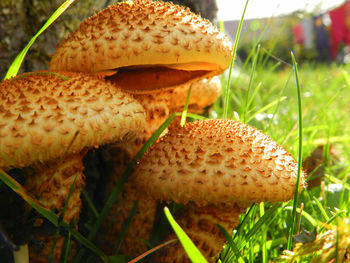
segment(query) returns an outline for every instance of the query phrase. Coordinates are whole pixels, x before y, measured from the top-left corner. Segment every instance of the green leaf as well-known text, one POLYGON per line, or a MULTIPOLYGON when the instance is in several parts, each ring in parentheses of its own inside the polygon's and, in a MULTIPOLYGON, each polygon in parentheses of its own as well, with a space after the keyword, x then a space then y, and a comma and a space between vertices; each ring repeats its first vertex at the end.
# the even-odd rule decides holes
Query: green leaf
POLYGON ((186 252, 189 257, 193 263, 207 263, 206 259, 204 257, 191 240, 174 219, 171 214, 168 208, 164 206, 164 212, 170 224, 175 232, 186 252))
POLYGON ((16 76, 23 61, 25 56, 27 53, 29 49, 40 35, 43 32, 64 12, 75 0, 66 0, 51 16, 40 29, 31 39, 25 47, 17 56, 12 63, 4 78, 5 80, 10 78, 16 76))

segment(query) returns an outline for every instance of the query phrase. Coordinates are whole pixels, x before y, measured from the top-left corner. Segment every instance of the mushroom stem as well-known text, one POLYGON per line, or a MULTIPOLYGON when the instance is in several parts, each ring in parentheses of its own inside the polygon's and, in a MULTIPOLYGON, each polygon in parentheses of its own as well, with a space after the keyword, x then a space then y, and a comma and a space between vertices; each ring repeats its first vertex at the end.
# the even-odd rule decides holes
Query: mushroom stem
MULTIPOLYGON (((245 210, 238 207, 231 208, 217 207, 210 205, 203 207, 199 207, 192 203, 186 205, 180 212, 178 216, 176 216, 176 220, 182 228, 209 262, 216 262, 219 254, 222 250, 226 240, 217 225, 219 224, 228 231, 230 231, 238 225, 240 214, 245 210)), ((180 242, 178 242, 164 248, 155 254, 154 260, 157 262, 172 263, 190 263, 191 261, 187 255, 180 242)), ((170 240, 176 238, 175 234, 171 232, 165 240, 170 240)))
MULTIPOLYGON (((37 166, 34 168, 27 168, 27 170, 30 174, 26 181, 25 185, 26 189, 38 199, 39 203, 45 207, 61 214, 67 200, 71 188, 74 182, 75 183, 64 217, 65 222, 69 222, 73 219, 78 221, 81 208, 81 203, 80 194, 82 189, 85 184, 85 178, 83 171, 82 154, 76 154, 68 157, 60 162, 53 163, 37 166)), ((51 251, 54 240, 54 235, 41 235, 34 237, 43 243, 43 247, 42 249, 34 245, 30 245, 30 260, 33 262, 46 262, 51 251)), ((59 260, 64 242, 64 237, 61 235, 57 241, 53 256, 55 262, 59 260)), ((37 224, 42 225, 43 221, 39 219, 34 223, 37 224)))

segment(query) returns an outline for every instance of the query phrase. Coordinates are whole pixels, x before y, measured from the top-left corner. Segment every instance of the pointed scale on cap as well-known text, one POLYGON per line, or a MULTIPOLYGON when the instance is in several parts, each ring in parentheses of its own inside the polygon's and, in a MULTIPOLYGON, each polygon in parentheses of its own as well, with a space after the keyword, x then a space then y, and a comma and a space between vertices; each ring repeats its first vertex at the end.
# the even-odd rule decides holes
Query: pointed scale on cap
MULTIPOLYGON (((216 119, 189 123, 184 126, 173 129, 151 148, 141 160, 134 173, 135 179, 140 187, 146 189, 154 198, 164 200, 172 200, 179 203, 186 203, 192 201, 199 206, 213 204, 219 206, 227 206, 237 205, 245 208, 254 202, 269 201, 285 201, 293 198, 296 183, 297 171, 297 164, 289 153, 282 147, 258 130, 248 125, 232 120, 224 120, 216 119)), ((302 172, 300 183, 304 186, 304 176, 302 172)))

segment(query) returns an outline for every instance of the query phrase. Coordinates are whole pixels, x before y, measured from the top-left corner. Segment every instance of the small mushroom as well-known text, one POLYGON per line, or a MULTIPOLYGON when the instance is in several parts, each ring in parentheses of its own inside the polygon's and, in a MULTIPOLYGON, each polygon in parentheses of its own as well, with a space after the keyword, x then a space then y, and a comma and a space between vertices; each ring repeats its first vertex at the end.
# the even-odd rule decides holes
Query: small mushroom
POLYGON ((133 3, 125 2, 110 6, 84 21, 72 35, 60 44, 50 63, 50 68, 54 70, 77 71, 94 73, 115 82, 120 88, 135 93, 147 93, 159 89, 171 89, 176 86, 207 77, 218 75, 228 68, 231 59, 232 45, 228 37, 222 33, 209 21, 192 12, 187 8, 161 1, 141 0, 134 0, 133 3))
POLYGON ((174 89, 170 97, 169 103, 171 112, 181 112, 185 104, 189 88, 191 87, 191 91, 188 106, 188 112, 202 113, 205 107, 209 106, 216 102, 221 94, 221 83, 219 77, 215 76, 216 77, 202 79, 195 82, 177 87, 174 89))
MULTIPOLYGON (((210 242, 213 237, 213 229, 217 222, 229 227, 228 231, 237 225, 239 214, 245 209, 255 202, 269 201, 273 202, 286 201, 293 198, 296 184, 297 172, 297 164, 289 153, 279 145, 261 132, 250 126, 236 121, 215 119, 211 120, 188 123, 183 127, 173 128, 155 144, 150 149, 140 161, 134 171, 133 178, 140 190, 148 193, 156 200, 174 201, 180 203, 190 205, 179 221, 184 224, 184 228, 200 247, 202 253, 213 261, 220 251, 225 241, 223 237, 219 238, 218 230, 214 230, 215 236, 222 242, 210 242)), ((158 259, 163 262, 189 262, 184 252, 168 247, 158 259), (176 257, 175 254, 182 254, 182 257, 176 257)), ((301 189, 304 185, 304 175, 302 172, 300 183, 301 189)))
MULTIPOLYGON (((40 204, 55 211, 61 211, 64 205, 73 182, 76 177, 74 192, 70 199, 64 219, 69 222, 74 218, 78 221, 81 205, 80 192, 84 184, 82 157, 88 149, 126 139, 142 131, 146 121, 143 107, 129 95, 124 93, 108 83, 86 74, 62 72, 35 72, 27 74, 23 74, 9 80, 0 83, 0 167, 5 170, 13 168, 25 168, 27 173, 25 187, 31 194, 37 198, 40 204)), ((40 251, 31 248, 30 255, 32 262, 46 262, 52 246, 53 236, 42 236, 38 238, 44 242, 44 249, 40 251)), ((63 243, 63 238, 58 241, 53 257, 58 261, 63 243)))

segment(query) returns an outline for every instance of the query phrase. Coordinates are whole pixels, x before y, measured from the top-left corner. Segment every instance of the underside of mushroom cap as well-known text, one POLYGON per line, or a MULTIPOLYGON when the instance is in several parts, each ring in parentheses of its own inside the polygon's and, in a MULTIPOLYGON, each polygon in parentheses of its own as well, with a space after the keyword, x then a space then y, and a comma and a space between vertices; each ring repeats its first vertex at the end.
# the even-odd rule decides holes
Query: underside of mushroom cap
POLYGON ((85 74, 62 72, 34 72, 27 74, 23 74, 9 80, 0 83, 0 166, 4 169, 27 166, 37 162, 43 162, 74 153, 78 153, 85 148, 90 148, 109 143, 126 139, 135 134, 142 133, 146 123, 144 108, 133 98, 104 81, 85 74))
MULTIPOLYGON (((201 206, 211 204, 225 206, 237 205, 241 207, 248 207, 252 202, 271 201, 284 201, 292 199, 295 190, 297 174, 297 164, 289 153, 270 138, 258 130, 248 125, 232 120, 216 120, 199 121, 186 124, 185 126, 171 129, 158 143, 154 144, 141 160, 134 173, 135 179, 139 186, 147 190, 154 198, 184 203, 192 201, 201 206)), ((304 186, 304 176, 302 172, 300 183, 304 186)))
POLYGON ((123 2, 107 8, 86 20, 81 25, 72 35, 60 44, 50 63, 50 69, 55 70, 90 72, 105 76, 113 75, 112 79, 121 87, 132 92, 147 92, 147 89, 167 88, 179 85, 197 79, 222 73, 229 65, 231 59, 232 45, 226 35, 222 33, 209 21, 191 12, 186 8, 166 2, 146 0, 136 0, 132 2, 123 2))

